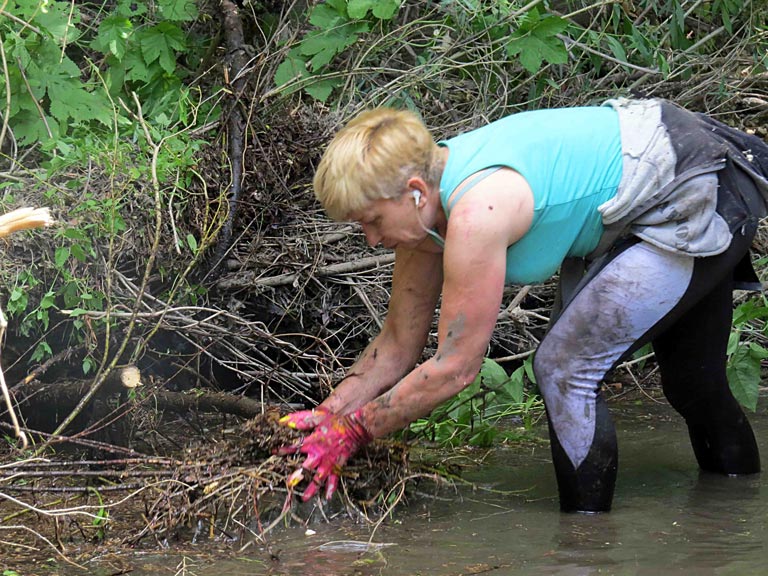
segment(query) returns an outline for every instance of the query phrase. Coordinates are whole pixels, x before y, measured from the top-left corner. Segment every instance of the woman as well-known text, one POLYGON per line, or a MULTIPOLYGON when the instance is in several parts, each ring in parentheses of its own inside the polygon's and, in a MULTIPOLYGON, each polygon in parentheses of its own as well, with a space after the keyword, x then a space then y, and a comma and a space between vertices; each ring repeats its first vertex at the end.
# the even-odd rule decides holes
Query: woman
MULTIPOLYGON (((553 458, 563 511, 598 512, 610 510, 617 470, 616 433, 598 389, 604 376, 614 366, 648 341, 653 343, 667 399, 686 420, 697 461, 703 469, 731 475, 759 472, 759 455, 752 430, 728 386, 725 374, 726 346, 730 329, 734 282, 756 280, 748 256, 758 220, 766 214, 768 148, 760 140, 661 100, 636 101, 620 99, 599 106, 522 112, 437 144, 413 113, 383 108, 362 113, 336 135, 321 161, 314 182, 317 197, 332 218, 359 222, 371 247, 380 244, 396 251, 391 301, 384 326, 335 390, 317 409, 289 414, 282 423, 311 432, 296 449, 307 455, 302 468, 315 474, 303 498, 311 497, 325 484, 327 498, 336 490, 340 468, 361 445, 408 425, 469 385, 477 375, 494 329, 505 283, 528 284, 544 281, 561 269, 560 303, 534 359, 534 371, 547 409, 553 458), (439 295, 442 299, 436 354, 414 368, 423 351, 439 295)), ((303 472, 297 471, 289 482, 296 483, 303 472)))

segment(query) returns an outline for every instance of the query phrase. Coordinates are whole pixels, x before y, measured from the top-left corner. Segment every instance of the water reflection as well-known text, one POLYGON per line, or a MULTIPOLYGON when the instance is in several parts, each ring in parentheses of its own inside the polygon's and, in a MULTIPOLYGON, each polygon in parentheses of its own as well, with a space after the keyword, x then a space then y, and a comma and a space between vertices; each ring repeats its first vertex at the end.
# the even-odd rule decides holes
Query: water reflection
MULTIPOLYGON (((766 503, 761 501, 760 476, 729 478, 701 472, 687 495, 687 499, 678 512, 679 519, 674 522, 671 530, 659 539, 667 546, 677 550, 666 569, 668 574, 692 574, 692 566, 702 576, 722 574, 721 568, 735 564, 738 560, 758 561, 762 555, 765 534, 760 517, 765 513, 766 503)), ((657 574, 648 566, 636 572, 639 576, 657 574)))
POLYGON ((611 554, 613 548, 619 544, 618 540, 619 528, 609 514, 582 515, 560 514, 558 529, 553 539, 554 547, 552 557, 553 565, 548 573, 565 576, 588 576, 608 569, 611 574, 615 571, 611 568, 618 566, 618 561, 611 554))

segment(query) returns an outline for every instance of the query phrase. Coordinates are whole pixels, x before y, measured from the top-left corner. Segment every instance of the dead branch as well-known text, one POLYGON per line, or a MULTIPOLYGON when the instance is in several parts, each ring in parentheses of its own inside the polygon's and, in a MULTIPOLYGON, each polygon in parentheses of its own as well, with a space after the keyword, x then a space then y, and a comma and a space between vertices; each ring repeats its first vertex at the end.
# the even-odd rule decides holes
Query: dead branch
POLYGON ((249 60, 238 6, 230 0, 221 0, 223 26, 227 51, 224 71, 225 81, 231 88, 230 94, 231 100, 228 116, 228 127, 227 140, 229 144, 228 153, 230 180, 228 199, 228 214, 212 254, 207 274, 211 279, 220 274, 220 265, 230 248, 232 240, 234 220, 237 214, 242 190, 243 168, 243 160, 245 149, 245 135, 246 125, 245 116, 240 98, 246 83, 245 71, 249 60))
POLYGON ((266 406, 260 402, 244 396, 238 396, 220 392, 184 393, 159 390, 153 394, 159 408, 180 413, 195 412, 220 412, 246 418, 252 418, 265 412, 266 406))
MULTIPOLYGON (((164 538, 191 536, 186 527, 193 526, 211 536, 244 530, 247 525, 256 527, 248 535, 262 537, 286 517, 302 517, 313 509, 297 506, 294 490, 285 486, 285 477, 300 465, 300 455, 274 456, 277 448, 295 443, 300 437, 299 433, 276 423, 281 413, 272 411, 244 423, 215 441, 207 435, 191 439, 180 453, 166 458, 134 456, 112 460, 71 461, 60 458, 29 458, 0 465, 0 522, 7 525, 9 519, 24 515, 25 522, 46 536, 52 527, 44 522, 58 519, 60 528, 66 530, 65 541, 74 543, 81 539, 75 528, 77 516, 103 519, 104 529, 111 531, 124 543, 135 543, 148 536, 164 538)), ((393 442, 376 441, 356 455, 345 468, 340 502, 351 515, 359 516, 358 509, 365 509, 374 520, 378 514, 391 512, 392 501, 383 497, 397 487, 398 492, 420 475, 409 470, 406 446, 393 442), (378 509, 374 502, 390 502, 378 509)))
MULTIPOLYGON (((212 391, 194 391, 186 393, 161 390, 156 390, 146 395, 140 394, 142 402, 150 402, 158 410, 169 410, 177 413, 200 412, 219 412, 245 418, 252 418, 265 412, 266 408, 263 403, 244 396, 212 391)), ((52 405, 57 406, 59 410, 71 409, 89 389, 93 382, 86 380, 70 380, 51 383, 30 382, 17 393, 17 402, 28 410, 38 404, 42 407, 52 405)), ((104 398, 111 395, 119 395, 139 386, 138 370, 134 367, 125 367, 112 372, 96 398, 104 398)))
MULTIPOLYGON (((353 261, 319 267, 311 272, 317 277, 323 277, 348 274, 365 270, 378 269, 393 264, 395 259, 394 252, 362 258, 358 258, 353 261)), ((295 273, 283 274, 276 276, 264 278, 259 278, 257 273, 249 271, 229 279, 224 279, 217 282, 217 288, 224 290, 235 290, 259 286, 285 286, 294 284, 301 275, 295 273)))

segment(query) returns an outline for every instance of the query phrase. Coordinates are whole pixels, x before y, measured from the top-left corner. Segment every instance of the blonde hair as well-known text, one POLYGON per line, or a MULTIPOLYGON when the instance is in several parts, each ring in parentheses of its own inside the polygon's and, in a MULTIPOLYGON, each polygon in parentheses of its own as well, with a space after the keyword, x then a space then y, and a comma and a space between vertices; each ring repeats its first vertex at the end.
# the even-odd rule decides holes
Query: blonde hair
POLYGON ((330 143, 319 164, 313 183, 316 196, 330 217, 336 220, 348 219, 350 213, 361 209, 374 200, 382 198, 393 198, 404 192, 408 179, 413 176, 420 176, 431 186, 437 185, 442 171, 438 161, 438 147, 424 124, 413 112, 388 108, 378 108, 362 112, 337 133, 330 143))

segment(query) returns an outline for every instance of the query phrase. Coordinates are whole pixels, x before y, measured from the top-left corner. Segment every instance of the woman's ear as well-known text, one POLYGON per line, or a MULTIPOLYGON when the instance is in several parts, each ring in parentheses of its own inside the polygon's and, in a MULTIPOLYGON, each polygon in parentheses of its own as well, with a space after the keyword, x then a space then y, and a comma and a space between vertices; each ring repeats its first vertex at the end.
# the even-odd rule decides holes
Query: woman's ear
POLYGON ((420 192, 419 200, 423 196, 428 196, 429 192, 429 188, 426 182, 420 176, 414 176, 409 178, 406 184, 411 193, 420 192))

